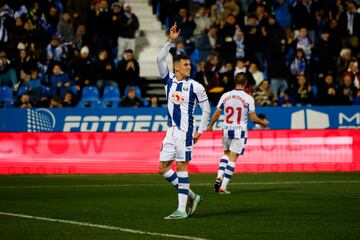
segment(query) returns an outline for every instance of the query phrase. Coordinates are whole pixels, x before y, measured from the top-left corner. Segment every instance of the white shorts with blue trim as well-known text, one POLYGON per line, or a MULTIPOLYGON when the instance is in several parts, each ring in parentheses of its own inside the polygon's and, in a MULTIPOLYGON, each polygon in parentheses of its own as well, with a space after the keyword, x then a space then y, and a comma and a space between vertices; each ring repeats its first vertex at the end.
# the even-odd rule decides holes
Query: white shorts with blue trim
POLYGON ((192 157, 193 141, 193 134, 187 134, 186 132, 179 129, 175 126, 168 128, 165 138, 162 143, 162 146, 160 152, 160 161, 169 161, 174 160, 182 162, 186 161, 190 161, 192 157))
POLYGON ((240 138, 234 138, 234 139, 224 136, 223 135, 222 142, 223 146, 225 151, 231 150, 229 151, 242 155, 244 154, 245 148, 246 143, 247 139, 246 137, 240 138))

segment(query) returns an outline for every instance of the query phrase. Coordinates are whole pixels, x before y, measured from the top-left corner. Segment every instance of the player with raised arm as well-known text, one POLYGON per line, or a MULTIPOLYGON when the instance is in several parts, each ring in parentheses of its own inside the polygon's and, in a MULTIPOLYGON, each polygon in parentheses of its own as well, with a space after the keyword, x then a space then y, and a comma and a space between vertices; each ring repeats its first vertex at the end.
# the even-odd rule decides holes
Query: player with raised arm
POLYGON ((207 123, 210 113, 210 107, 204 87, 199 83, 189 77, 191 69, 190 61, 189 57, 182 55, 174 56, 173 61, 173 68, 174 72, 169 71, 168 67, 165 60, 168 54, 170 49, 174 44, 175 39, 179 36, 180 32, 175 24, 170 30, 168 40, 161 50, 157 60, 160 74, 164 82, 167 101, 168 129, 162 144, 160 155, 159 173, 178 190, 178 209, 164 219, 183 219, 194 214, 195 210, 202 200, 201 196, 194 193, 190 188, 190 182, 187 168, 190 160, 192 159, 192 154, 193 144, 197 142, 201 135, 207 129, 207 123), (198 103, 202 111, 201 123, 197 132, 194 126, 194 109, 198 103), (176 161, 176 172, 171 169, 171 165, 174 160, 176 161), (185 212, 188 199, 190 204, 189 211, 185 212))
POLYGON ((233 174, 238 156, 244 154, 248 133, 247 134, 248 114, 252 122, 257 123, 264 127, 268 126, 268 121, 260 119, 255 112, 255 106, 253 97, 245 93, 244 89, 247 83, 247 76, 243 73, 238 73, 235 77, 235 83, 236 85, 234 90, 224 93, 220 99, 215 112, 212 117, 208 130, 211 131, 214 125, 219 118, 223 110, 226 118, 223 123, 223 137, 222 141, 224 149, 224 154, 220 160, 217 177, 214 186, 214 191, 223 194, 227 194, 231 193, 227 189, 228 184, 230 181, 233 174))

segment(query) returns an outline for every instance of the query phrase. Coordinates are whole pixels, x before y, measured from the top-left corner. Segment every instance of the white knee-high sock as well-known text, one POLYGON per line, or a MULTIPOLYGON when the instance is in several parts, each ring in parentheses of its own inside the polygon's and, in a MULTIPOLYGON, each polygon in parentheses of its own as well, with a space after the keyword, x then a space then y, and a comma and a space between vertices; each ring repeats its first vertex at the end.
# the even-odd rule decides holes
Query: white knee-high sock
POLYGON ((227 165, 229 160, 228 156, 224 155, 223 155, 220 160, 219 165, 217 176, 217 178, 218 178, 222 179, 225 171, 225 169, 227 165))
POLYGON ((189 180, 189 176, 187 171, 181 171, 177 173, 179 181, 178 188, 178 211, 185 212, 186 210, 186 206, 188 198, 189 191, 190 185, 189 180))
POLYGON ((220 185, 220 189, 226 190, 227 186, 230 181, 235 169, 235 162, 229 161, 226 167, 224 175, 221 186, 220 185))
MULTIPOLYGON (((162 175, 170 184, 171 184, 177 189, 178 189, 178 185, 179 181, 178 178, 177 173, 171 169, 162 175)), ((195 199, 196 194, 190 189, 189 190, 188 197, 191 199, 195 199)))

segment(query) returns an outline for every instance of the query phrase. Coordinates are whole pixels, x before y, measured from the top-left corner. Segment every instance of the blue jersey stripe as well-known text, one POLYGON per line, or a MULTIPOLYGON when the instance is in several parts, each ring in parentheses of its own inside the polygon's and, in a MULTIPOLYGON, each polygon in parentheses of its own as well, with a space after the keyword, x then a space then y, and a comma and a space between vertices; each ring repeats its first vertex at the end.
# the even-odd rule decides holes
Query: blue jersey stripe
POLYGON ((230 139, 234 139, 235 137, 235 131, 233 130, 229 130, 228 132, 228 136, 230 139))
POLYGON ((188 116, 188 131, 186 134, 186 147, 191 146, 192 146, 193 142, 193 115, 195 104, 196 95, 194 92, 193 84, 190 85, 189 93, 189 97, 188 116))
MULTIPOLYGON (((181 128, 181 113, 180 104, 174 104, 173 115, 173 119, 176 125, 180 130, 181 128)), ((179 82, 176 88, 176 91, 181 92, 182 92, 182 88, 183 84, 181 81, 180 84, 179 82)))
MULTIPOLYGON (((168 80, 166 81, 167 95, 166 93, 167 103, 169 100, 169 93, 172 86, 172 79, 169 78, 169 73, 167 76, 168 80)), ((167 109, 168 121, 167 123, 170 128, 172 125, 172 118, 168 108, 167 109)), ((165 82, 165 79, 164 80, 165 82)))

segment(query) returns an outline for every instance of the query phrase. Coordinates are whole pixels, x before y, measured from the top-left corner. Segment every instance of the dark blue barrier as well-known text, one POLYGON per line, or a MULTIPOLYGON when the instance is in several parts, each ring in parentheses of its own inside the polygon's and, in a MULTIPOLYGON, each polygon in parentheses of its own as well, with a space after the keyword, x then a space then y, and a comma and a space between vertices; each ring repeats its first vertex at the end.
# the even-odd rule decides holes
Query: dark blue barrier
MULTIPOLYGON (((71 108, 55 109, 36 108, 32 109, 0 109, 0 132, 42 132, 46 131, 65 132, 105 132, 138 131, 142 132, 153 131, 162 131, 166 129, 167 118, 165 108, 137 108, 87 109, 71 108)), ((337 107, 257 107, 256 114, 263 113, 270 122, 269 129, 319 129, 356 128, 360 128, 360 107, 346 106, 339 106, 337 107)), ((197 110, 195 119, 198 123, 200 120, 200 110, 197 110)), ((216 125, 214 129, 220 129, 220 121, 216 125)), ((249 122, 249 129, 254 129, 253 124, 249 122)))

